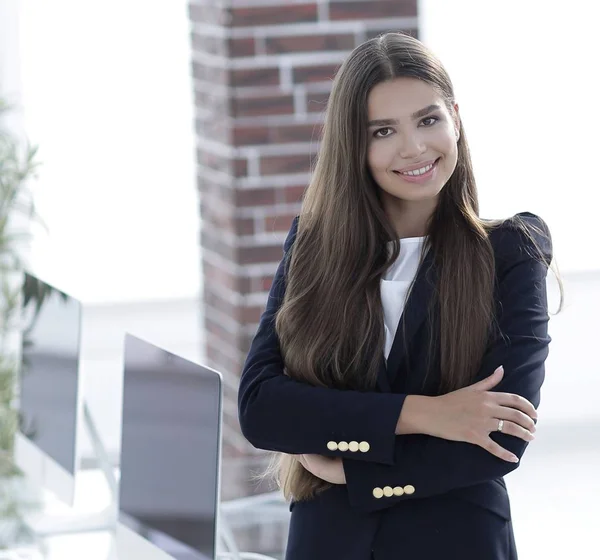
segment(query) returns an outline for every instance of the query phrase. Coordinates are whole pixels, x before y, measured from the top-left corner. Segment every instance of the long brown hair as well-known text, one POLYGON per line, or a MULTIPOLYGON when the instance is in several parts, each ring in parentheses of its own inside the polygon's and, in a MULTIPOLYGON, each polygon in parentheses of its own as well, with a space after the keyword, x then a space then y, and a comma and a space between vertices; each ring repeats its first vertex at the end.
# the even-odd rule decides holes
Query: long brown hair
MULTIPOLYGON (((449 76, 437 58, 418 40, 402 33, 388 33, 361 44, 351 53, 337 72, 327 106, 320 150, 310 183, 305 193, 296 237, 288 267, 285 297, 277 314, 275 326, 279 338, 287 376, 315 385, 358 390, 374 389, 379 363, 376 356, 383 356, 385 335, 380 287, 381 276, 399 255, 400 243, 381 203, 378 187, 367 167, 367 96, 376 84, 399 77, 414 77, 432 85, 445 101, 449 111, 453 114, 454 92, 449 76), (387 252, 387 241, 393 241, 393 251, 387 252)), ((439 331, 431 344, 439 345, 441 364, 440 394, 469 385, 481 364, 494 320, 493 296, 495 272, 494 253, 487 233, 501 222, 480 220, 477 191, 465 131, 460 123, 457 167, 441 192, 437 206, 428 223, 428 236, 420 259, 428 249, 433 251, 437 274, 435 299, 439 312, 439 331)), ((330 485, 304 469, 294 456, 278 453, 264 476, 274 473, 287 499, 306 500, 330 485)))

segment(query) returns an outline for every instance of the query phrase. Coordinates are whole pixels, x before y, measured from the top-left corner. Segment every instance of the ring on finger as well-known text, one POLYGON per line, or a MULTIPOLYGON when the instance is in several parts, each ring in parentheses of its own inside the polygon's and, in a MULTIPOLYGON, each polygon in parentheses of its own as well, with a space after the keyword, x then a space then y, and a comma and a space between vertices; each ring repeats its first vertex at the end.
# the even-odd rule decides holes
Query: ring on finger
POLYGON ((503 430, 504 424, 504 420, 500 419, 498 424, 497 431, 502 432, 503 430))

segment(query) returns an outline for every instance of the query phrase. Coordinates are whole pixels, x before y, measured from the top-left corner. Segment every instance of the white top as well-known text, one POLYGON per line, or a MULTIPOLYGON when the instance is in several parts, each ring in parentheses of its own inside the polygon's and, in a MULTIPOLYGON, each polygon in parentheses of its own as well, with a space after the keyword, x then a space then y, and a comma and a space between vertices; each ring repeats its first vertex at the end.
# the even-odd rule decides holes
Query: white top
MULTIPOLYGON (((387 361, 400 319, 404 309, 409 288, 417 272, 422 246, 427 237, 400 238, 400 252, 397 259, 381 279, 381 297, 383 306, 386 341, 385 342, 385 357, 387 361)), ((393 242, 389 242, 387 247, 391 247, 393 242)))

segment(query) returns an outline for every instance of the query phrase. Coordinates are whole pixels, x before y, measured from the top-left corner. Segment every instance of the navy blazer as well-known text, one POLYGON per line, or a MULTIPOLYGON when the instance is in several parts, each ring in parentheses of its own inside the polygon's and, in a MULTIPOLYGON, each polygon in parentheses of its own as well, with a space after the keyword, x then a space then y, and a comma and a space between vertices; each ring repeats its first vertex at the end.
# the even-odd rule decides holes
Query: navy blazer
MULTIPOLYGON (((479 446, 423 435, 395 435, 395 429, 406 394, 436 394, 433 388, 439 380, 439 354, 428 385, 422 382, 429 351, 428 344, 434 325, 427 319, 427 303, 434 293, 435 267, 430 250, 418 270, 416 282, 407 302, 386 364, 382 354, 376 389, 367 392, 316 387, 284 376, 279 341, 274 326, 274 316, 284 297, 288 254, 293 246, 299 218, 295 218, 284 245, 284 256, 275 275, 266 306, 243 368, 239 391, 239 418, 243 434, 256 448, 293 454, 314 454, 342 458, 348 484, 332 486, 309 501, 292 502, 286 560, 362 560, 459 558, 463 560, 501 560, 517 558, 512 529, 509 501, 503 476, 520 466, 497 458, 479 446), (401 333, 402 321, 406 329, 406 343, 401 333)), ((530 231, 542 250, 545 263, 536 259, 531 240, 510 221, 489 234, 496 261, 495 305, 501 335, 490 341, 476 380, 489 376, 501 364, 506 374, 495 390, 522 395, 538 408, 549 346, 546 274, 553 255, 550 234, 544 220, 526 211, 518 216, 545 232, 546 237, 530 231)), ((528 443, 518 438, 495 431, 490 437, 521 459, 528 443)))

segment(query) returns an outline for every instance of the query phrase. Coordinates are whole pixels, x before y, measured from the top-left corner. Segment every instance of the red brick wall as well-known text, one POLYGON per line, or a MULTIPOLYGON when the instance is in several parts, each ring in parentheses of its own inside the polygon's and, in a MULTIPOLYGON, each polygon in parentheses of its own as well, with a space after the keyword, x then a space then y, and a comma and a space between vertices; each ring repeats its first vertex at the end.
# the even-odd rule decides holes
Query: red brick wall
POLYGON ((272 278, 282 254, 282 245, 293 218, 299 212, 302 193, 308 182, 312 161, 317 150, 322 116, 334 73, 351 49, 367 39, 389 30, 417 33, 417 0, 314 1, 233 0, 230 7, 222 7, 214 0, 191 0, 189 7, 193 53, 192 67, 196 108, 197 172, 200 195, 202 263, 203 267, 206 349, 209 365, 222 372, 226 380, 225 427, 225 454, 247 450, 236 428, 236 394, 237 380, 266 301, 272 278))

